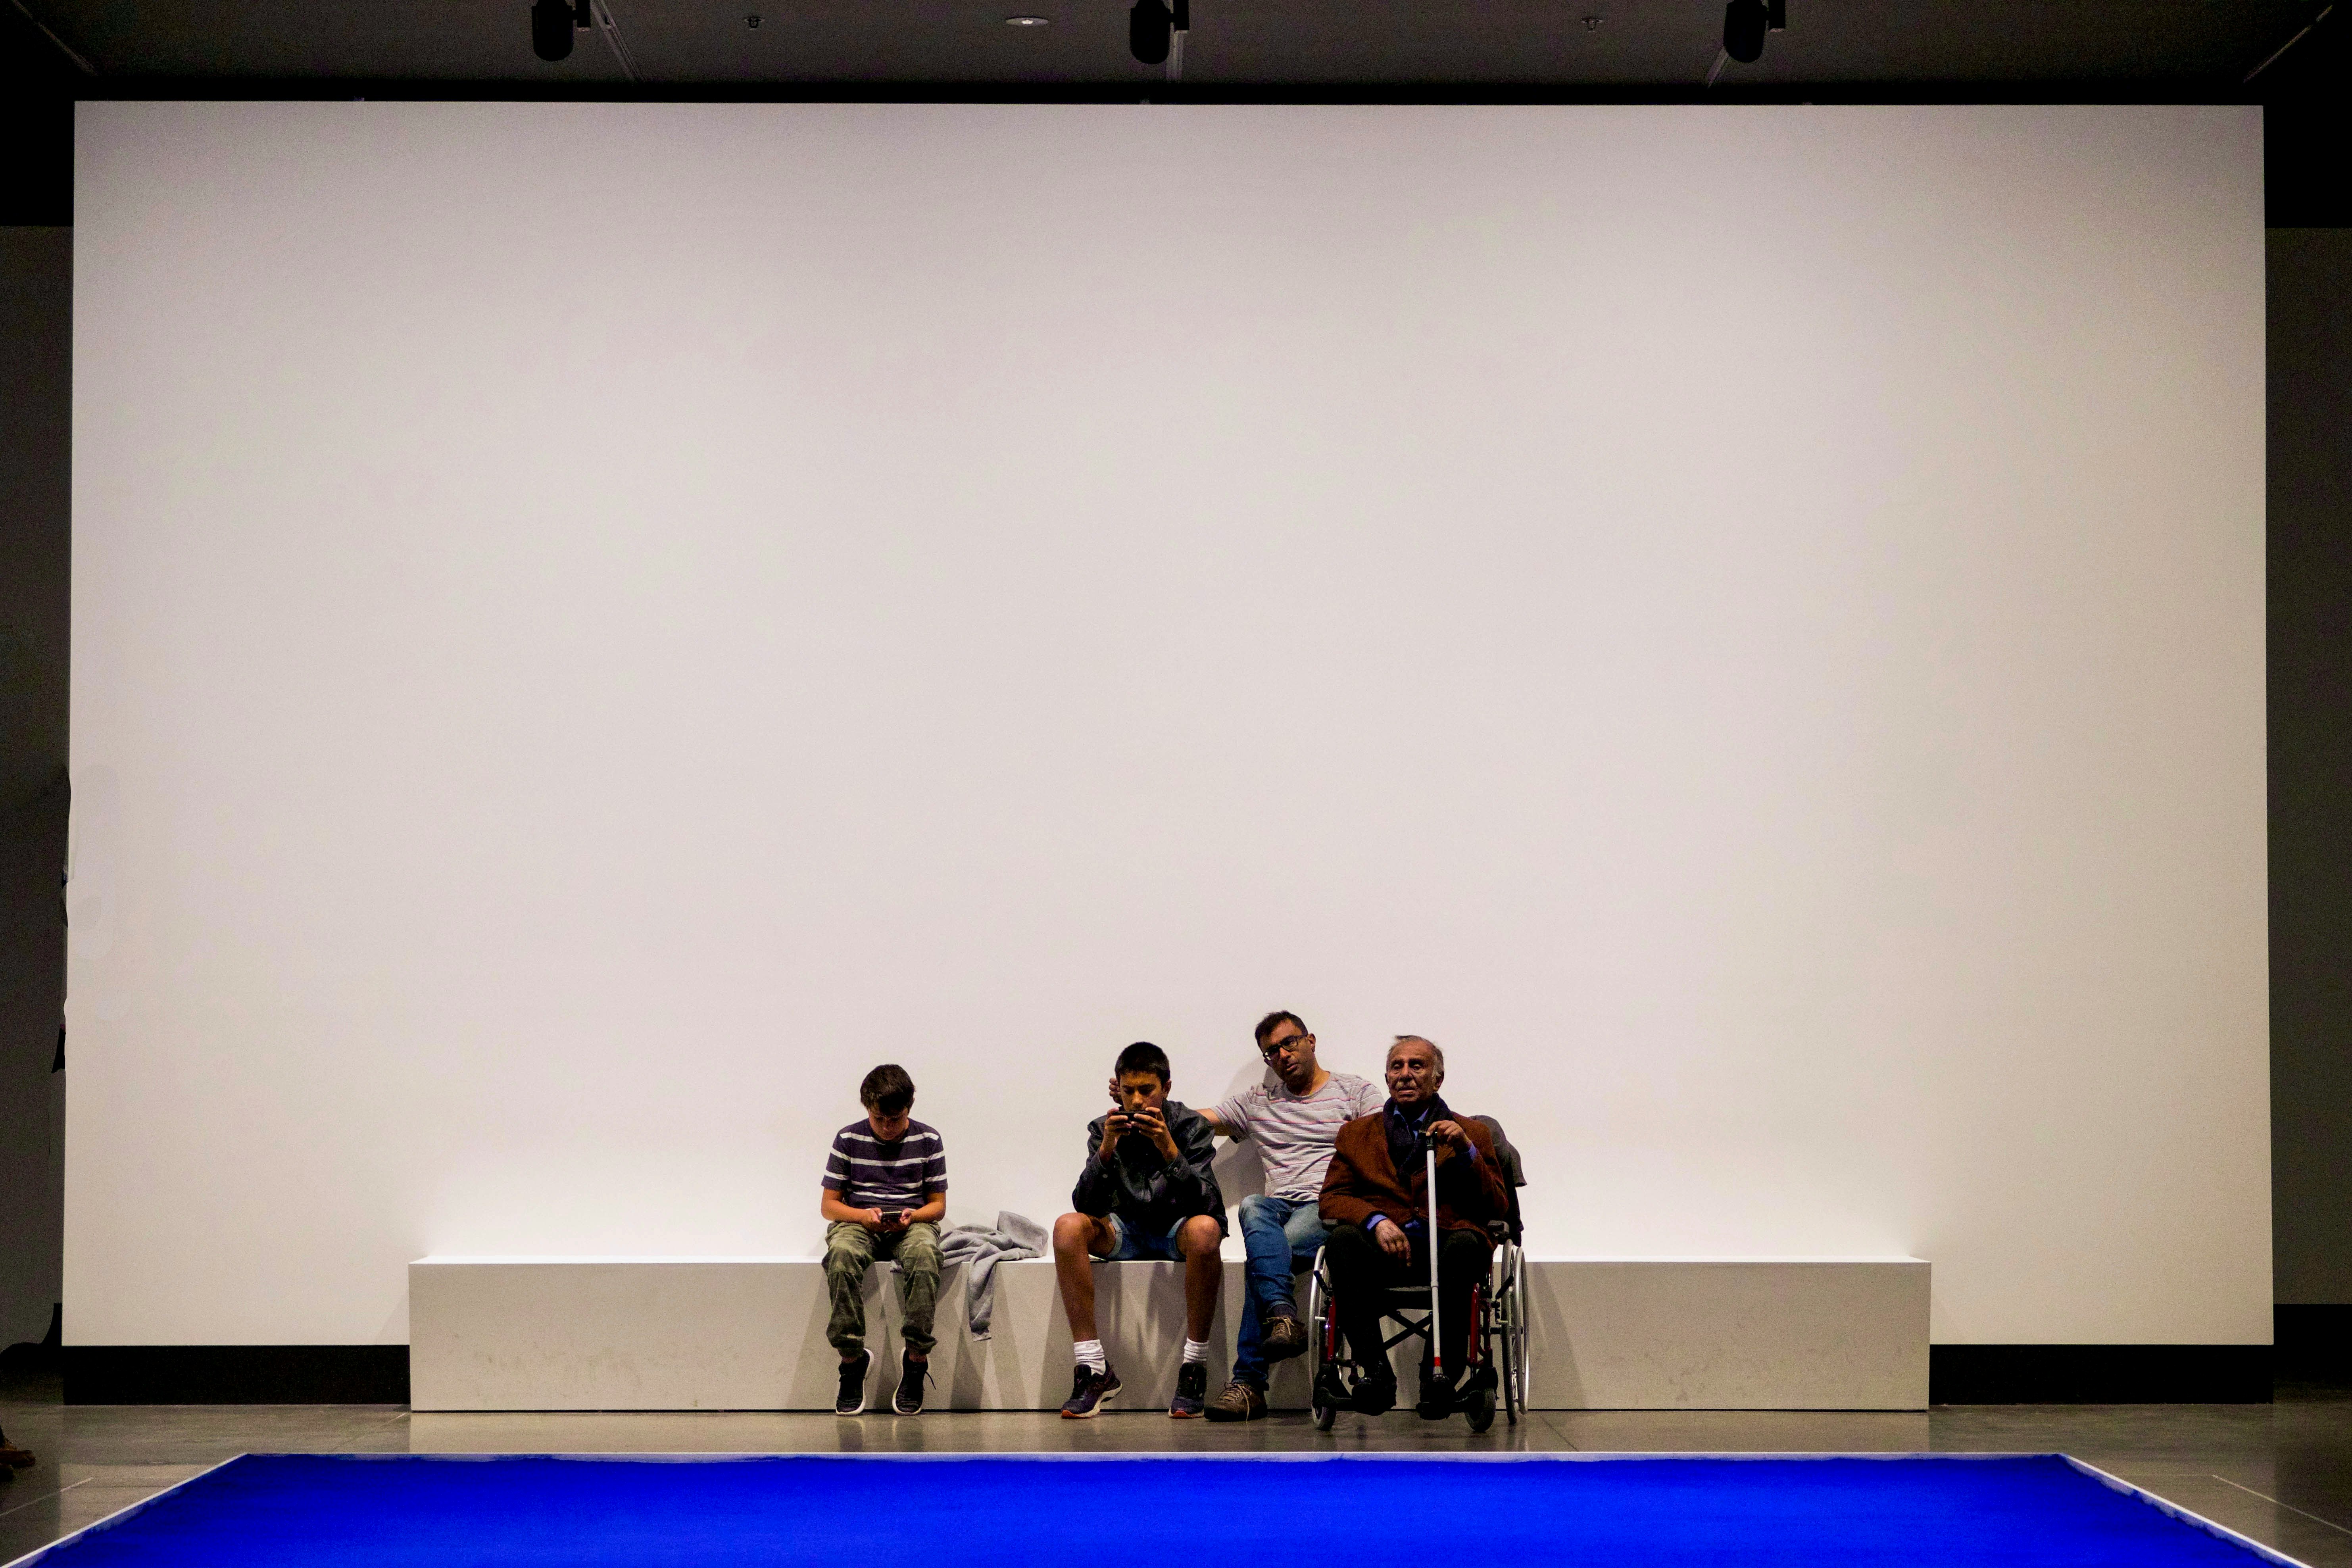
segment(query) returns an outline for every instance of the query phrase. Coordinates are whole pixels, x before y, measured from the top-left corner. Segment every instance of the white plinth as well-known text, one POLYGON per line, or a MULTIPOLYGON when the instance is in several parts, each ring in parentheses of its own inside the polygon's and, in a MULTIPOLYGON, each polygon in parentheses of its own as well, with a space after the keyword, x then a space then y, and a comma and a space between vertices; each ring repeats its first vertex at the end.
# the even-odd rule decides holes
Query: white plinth
POLYGON ((1538 1409, 1923 1409, 1927 1404, 1930 1266, 1913 1258, 1842 1259, 1584 1259, 1543 1261, 1529 1265, 1531 1407, 1538 1409))
MULTIPOLYGON (((837 1359, 823 1337, 827 1313, 822 1267, 810 1258, 432 1258, 410 1265, 412 1405, 418 1410, 829 1409, 837 1359)), ((1923 1408, 1927 1401, 1928 1265, 1913 1258, 1806 1260, 1549 1259, 1529 1266, 1534 1408, 1923 1408)), ((1048 1260, 999 1265, 992 1338, 977 1342, 967 1333, 964 1268, 950 1266, 941 1285, 929 1401, 932 1409, 1052 1409, 1067 1394, 1072 1351, 1048 1260)), ((1097 1265, 1098 1329, 1126 1386, 1119 1408, 1163 1408, 1171 1392, 1183 1319, 1181 1271, 1172 1263, 1097 1265)), ((879 1403, 893 1386, 899 1347, 895 1270, 878 1265, 866 1279, 869 1341, 880 1363, 871 1386, 879 1403)), ((1213 1342, 1213 1391, 1229 1368, 1241 1298, 1242 1266, 1229 1262, 1213 1342)), ((1277 1367, 1270 1403, 1300 1409, 1307 1400, 1302 1363, 1277 1367)))
MULTIPOLYGON (((613 1259, 426 1258, 410 1265, 412 1407, 420 1410, 722 1409, 830 1409, 838 1358, 824 1338, 828 1311, 823 1268, 812 1258, 613 1259)), ((991 1339, 976 1342, 968 1333, 965 1268, 952 1264, 944 1274, 937 1311, 931 1407, 1029 1410, 1055 1407, 1068 1395, 1073 1345, 1048 1259, 999 1265, 991 1339)), ((1185 1312, 1178 1264, 1097 1264, 1097 1329, 1125 1385, 1118 1408, 1164 1407, 1171 1394, 1185 1312)), ((878 1264, 866 1280, 869 1345, 879 1365, 871 1387, 884 1399, 896 1383, 901 1317, 894 1268, 878 1264)), ((1229 1263, 1212 1345, 1219 1378, 1229 1369, 1241 1302, 1242 1266, 1229 1263)), ((1296 1363, 1277 1369, 1272 1394, 1302 1408, 1307 1400, 1305 1373, 1296 1363)))

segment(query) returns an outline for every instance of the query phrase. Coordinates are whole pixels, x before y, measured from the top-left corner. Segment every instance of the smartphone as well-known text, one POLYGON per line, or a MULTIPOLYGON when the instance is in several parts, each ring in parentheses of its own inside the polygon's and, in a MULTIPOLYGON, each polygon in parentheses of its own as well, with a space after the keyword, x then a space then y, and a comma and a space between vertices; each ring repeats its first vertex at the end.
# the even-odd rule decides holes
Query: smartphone
POLYGON ((906 1221, 906 1215, 909 1211, 903 1209, 882 1211, 882 1218, 886 1226, 903 1226, 906 1221))

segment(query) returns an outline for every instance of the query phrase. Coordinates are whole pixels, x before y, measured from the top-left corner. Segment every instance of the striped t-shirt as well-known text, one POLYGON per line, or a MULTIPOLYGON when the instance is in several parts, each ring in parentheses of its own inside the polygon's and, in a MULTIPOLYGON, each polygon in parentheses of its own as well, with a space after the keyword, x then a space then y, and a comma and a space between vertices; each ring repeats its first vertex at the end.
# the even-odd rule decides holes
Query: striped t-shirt
POLYGON ((1278 1082, 1256 1086, 1215 1106, 1215 1113, 1225 1127, 1257 1142, 1269 1195, 1295 1202, 1310 1202, 1319 1197, 1339 1128, 1349 1121, 1381 1111, 1387 1097, 1376 1086, 1355 1075, 1332 1072, 1320 1089, 1307 1096, 1295 1095, 1278 1082))
POLYGON ((911 1120, 905 1133, 895 1142, 885 1143, 875 1137, 870 1123, 863 1118, 836 1132, 821 1184, 848 1207, 887 1210, 919 1207, 927 1193, 945 1194, 947 1184, 942 1139, 934 1128, 911 1120))

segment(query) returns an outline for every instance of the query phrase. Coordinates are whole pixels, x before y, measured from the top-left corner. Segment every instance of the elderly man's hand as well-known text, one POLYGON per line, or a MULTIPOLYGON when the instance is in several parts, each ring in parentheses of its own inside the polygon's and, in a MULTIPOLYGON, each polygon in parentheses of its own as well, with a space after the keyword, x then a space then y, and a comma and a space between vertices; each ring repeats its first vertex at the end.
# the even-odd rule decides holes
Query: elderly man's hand
POLYGON ((1441 1120, 1429 1124, 1428 1131, 1433 1142, 1442 1145, 1437 1163, 1442 1164, 1457 1151, 1467 1152, 1472 1146, 1468 1134, 1459 1123, 1450 1120, 1441 1120))
POLYGON ((1400 1226, 1383 1216, 1377 1216, 1373 1222, 1372 1237, 1391 1257, 1402 1260, 1409 1260, 1411 1254, 1410 1241, 1400 1226))

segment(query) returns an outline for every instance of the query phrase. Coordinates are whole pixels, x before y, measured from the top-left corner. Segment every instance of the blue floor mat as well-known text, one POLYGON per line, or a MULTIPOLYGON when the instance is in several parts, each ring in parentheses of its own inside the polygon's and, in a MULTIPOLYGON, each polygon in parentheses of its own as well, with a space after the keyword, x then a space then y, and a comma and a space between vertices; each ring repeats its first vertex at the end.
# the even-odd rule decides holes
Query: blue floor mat
POLYGON ((1840 1458, 970 1458, 794 1457, 706 1459, 247 1456, 37 1557, 42 1568, 286 1568, 565 1564, 565 1568, 791 1564, 810 1568, 1055 1568, 1133 1559, 1370 1568, 1457 1562, 1516 1568, 1596 1565, 1848 1564, 2250 1567, 2261 1558, 2049 1457, 1840 1458))

